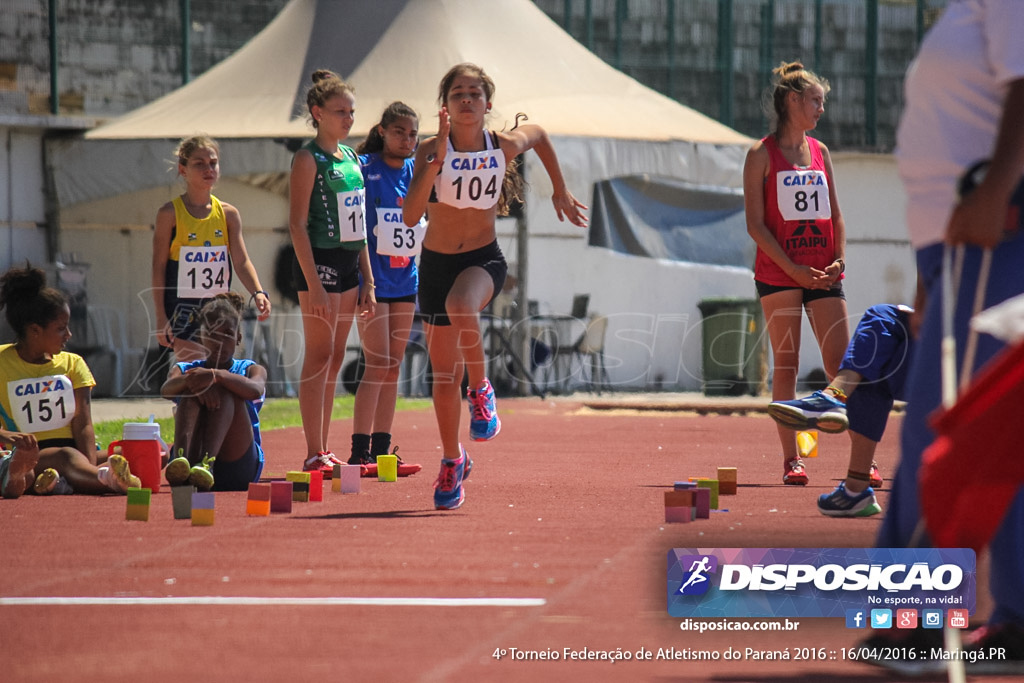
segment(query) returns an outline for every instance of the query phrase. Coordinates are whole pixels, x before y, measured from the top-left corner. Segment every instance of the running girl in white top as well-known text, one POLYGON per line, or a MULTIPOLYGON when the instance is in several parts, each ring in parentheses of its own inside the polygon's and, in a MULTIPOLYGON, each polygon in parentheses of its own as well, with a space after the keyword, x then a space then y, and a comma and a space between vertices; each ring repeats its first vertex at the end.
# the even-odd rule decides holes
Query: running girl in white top
POLYGON ((510 161, 531 148, 537 152, 553 185, 553 205, 560 220, 567 220, 580 227, 587 226, 586 207, 567 190, 555 151, 543 127, 524 124, 506 132, 488 132, 484 126, 494 92, 494 84, 479 66, 466 63, 454 66, 444 77, 439 86, 440 120, 438 136, 424 140, 417 152, 413 179, 403 207, 403 220, 409 227, 416 225, 426 211, 429 222, 420 259, 419 304, 426 318, 425 330, 433 374, 433 401, 443 449, 441 471, 435 485, 434 500, 436 509, 456 509, 464 500, 463 482, 473 465, 459 441, 462 379, 465 372, 469 376, 470 436, 475 440, 488 440, 497 435, 501 424, 495 411, 493 389, 484 374, 484 351, 481 340, 479 314, 502 288, 508 267, 496 240, 495 220, 499 213, 506 215, 509 201, 517 199, 522 179, 510 161))

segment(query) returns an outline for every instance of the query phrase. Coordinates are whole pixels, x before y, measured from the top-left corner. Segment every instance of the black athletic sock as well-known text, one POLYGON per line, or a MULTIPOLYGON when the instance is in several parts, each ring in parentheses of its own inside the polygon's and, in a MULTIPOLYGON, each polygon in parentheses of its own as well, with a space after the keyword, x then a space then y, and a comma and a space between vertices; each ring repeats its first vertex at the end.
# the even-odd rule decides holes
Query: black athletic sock
POLYGON ((370 448, 371 439, 370 435, 354 433, 352 437, 351 455, 349 460, 349 464, 363 464, 364 459, 368 459, 370 448))
POLYGON ((389 453, 391 446, 391 434, 386 432, 375 432, 370 435, 370 445, 369 447, 371 456, 385 455, 389 453))

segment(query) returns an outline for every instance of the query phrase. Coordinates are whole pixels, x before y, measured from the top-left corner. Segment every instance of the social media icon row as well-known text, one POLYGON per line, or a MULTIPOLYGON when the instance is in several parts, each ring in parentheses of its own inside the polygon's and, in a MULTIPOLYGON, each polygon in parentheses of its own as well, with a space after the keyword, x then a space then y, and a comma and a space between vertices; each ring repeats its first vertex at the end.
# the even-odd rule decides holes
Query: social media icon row
POLYGON ((888 609, 847 609, 846 614, 846 628, 903 629, 912 629, 920 627, 935 629, 942 628, 945 623, 952 628, 964 629, 968 624, 968 609, 951 609, 946 611, 945 620, 942 609, 924 609, 920 611, 920 622, 918 610, 914 609, 899 609, 895 611, 888 609))

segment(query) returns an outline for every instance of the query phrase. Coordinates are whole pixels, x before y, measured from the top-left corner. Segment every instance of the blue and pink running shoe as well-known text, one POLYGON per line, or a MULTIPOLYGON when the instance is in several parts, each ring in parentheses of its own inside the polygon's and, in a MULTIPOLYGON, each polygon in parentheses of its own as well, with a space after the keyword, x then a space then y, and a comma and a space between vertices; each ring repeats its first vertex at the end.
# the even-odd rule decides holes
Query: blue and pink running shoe
POLYGON ((464 449, 460 444, 461 457, 457 460, 442 459, 440 472, 434 486, 434 499, 435 509, 442 510, 453 510, 458 508, 463 504, 465 497, 463 483, 469 476, 473 467, 473 463, 464 449))
POLYGON ((501 422, 496 411, 494 389, 486 377, 476 390, 469 390, 468 396, 470 415, 470 437, 475 441, 487 441, 492 439, 500 432, 501 422))

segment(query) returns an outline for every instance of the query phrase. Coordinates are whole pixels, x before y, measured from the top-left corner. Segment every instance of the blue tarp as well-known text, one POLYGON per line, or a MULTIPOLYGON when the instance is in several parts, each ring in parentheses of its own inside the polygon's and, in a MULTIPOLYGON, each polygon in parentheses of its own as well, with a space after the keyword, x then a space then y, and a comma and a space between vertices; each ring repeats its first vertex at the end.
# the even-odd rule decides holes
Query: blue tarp
POLYGON ((742 190, 700 186, 672 178, 639 175, 615 178, 595 183, 592 223, 589 235, 589 244, 633 255, 705 264, 753 267, 755 246, 746 229, 742 190))

